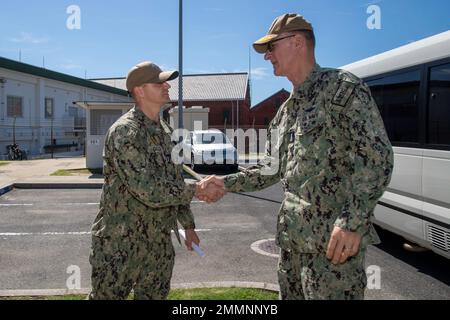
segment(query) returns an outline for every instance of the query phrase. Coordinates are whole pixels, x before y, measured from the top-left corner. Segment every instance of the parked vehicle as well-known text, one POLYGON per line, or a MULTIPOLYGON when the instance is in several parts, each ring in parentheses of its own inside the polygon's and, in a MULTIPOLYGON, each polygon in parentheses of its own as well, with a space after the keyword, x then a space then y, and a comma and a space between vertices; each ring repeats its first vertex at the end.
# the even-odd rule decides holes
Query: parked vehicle
POLYGON ((189 133, 189 137, 185 137, 185 143, 190 151, 191 152, 185 155, 185 163, 189 163, 193 171, 197 166, 212 165, 217 165, 230 167, 234 170, 236 170, 238 166, 238 154, 236 149, 226 135, 219 130, 201 130, 199 131, 193 131, 189 133))
POLYGON ((364 79, 369 86, 380 110, 389 136, 394 148, 395 160, 392 180, 387 190, 376 207, 374 223, 411 241, 450 259, 450 30, 442 33, 349 65, 341 67, 364 79))

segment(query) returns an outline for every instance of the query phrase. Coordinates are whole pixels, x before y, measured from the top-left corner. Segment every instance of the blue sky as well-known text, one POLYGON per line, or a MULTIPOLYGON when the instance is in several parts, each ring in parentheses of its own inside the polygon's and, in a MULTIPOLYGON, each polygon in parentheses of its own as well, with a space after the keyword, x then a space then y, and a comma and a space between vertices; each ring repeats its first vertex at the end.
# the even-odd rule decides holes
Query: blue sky
MULTIPOLYGON (((317 62, 323 66, 338 67, 450 29, 450 2, 446 0, 383 0, 379 1, 359 0, 315 0, 311 1, 287 0, 230 0, 224 1, 202 0, 184 0, 184 74, 248 71, 250 51, 252 72, 252 104, 259 102, 282 88, 291 91, 291 85, 285 78, 274 78, 271 64, 250 48, 252 42, 264 35, 275 17, 287 12, 301 13, 314 25, 317 41, 316 54, 317 62), (370 15, 366 11, 370 4, 376 4, 381 10, 381 29, 370 30, 365 23, 370 15)), ((119 77, 125 76, 130 67, 143 60, 151 60, 168 69, 178 69, 178 0, 130 0, 126 1, 112 0, 71 0, 50 0, 32 1, 2 1, 0 11, 0 56, 17 60, 21 49, 22 62, 42 66, 44 55, 46 68, 84 78, 86 73, 88 78, 119 77), (70 5, 78 5, 81 11, 81 30, 69 30, 65 24, 70 15, 65 12, 70 5)))

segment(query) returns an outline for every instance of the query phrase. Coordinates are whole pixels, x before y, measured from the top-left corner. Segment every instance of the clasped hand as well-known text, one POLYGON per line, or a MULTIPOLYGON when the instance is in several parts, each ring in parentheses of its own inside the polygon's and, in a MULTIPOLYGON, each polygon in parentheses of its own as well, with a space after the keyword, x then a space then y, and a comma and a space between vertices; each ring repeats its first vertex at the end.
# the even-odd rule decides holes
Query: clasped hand
POLYGON ((196 184, 196 189, 195 196, 200 200, 210 203, 216 202, 222 198, 226 194, 226 190, 225 185, 223 179, 216 176, 210 176, 205 178, 196 184))

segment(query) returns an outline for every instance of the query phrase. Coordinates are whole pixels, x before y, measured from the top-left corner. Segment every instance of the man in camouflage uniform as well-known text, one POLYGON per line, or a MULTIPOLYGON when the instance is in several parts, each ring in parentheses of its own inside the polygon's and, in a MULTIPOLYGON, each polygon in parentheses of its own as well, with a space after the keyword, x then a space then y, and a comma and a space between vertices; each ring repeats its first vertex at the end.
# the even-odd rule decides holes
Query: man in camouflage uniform
POLYGON ((364 268, 365 253, 368 245, 378 243, 379 239, 371 222, 375 206, 389 183, 393 167, 393 152, 377 107, 366 84, 350 73, 343 70, 325 69, 316 64, 314 53, 315 39, 312 26, 303 17, 296 14, 286 14, 275 19, 267 35, 254 43, 255 51, 265 54, 264 58, 271 61, 276 76, 286 76, 293 84, 292 94, 280 109, 270 125, 266 157, 261 163, 242 172, 227 176, 223 179, 212 176, 201 185, 204 189, 219 187, 232 191, 251 191, 260 190, 281 181, 285 194, 278 216, 276 244, 281 248, 278 273, 281 299, 363 299, 367 280, 364 268), (274 163, 278 164, 276 174, 266 175, 263 170, 274 163), (279 132, 278 137, 272 140, 275 131, 279 132))
POLYGON ((174 230, 179 242, 177 219, 186 231, 186 246, 192 251, 192 243, 200 243, 195 230, 194 218, 190 209, 190 203, 194 195, 199 188, 197 184, 185 184, 182 175, 182 168, 171 161, 172 141, 159 118, 160 109, 169 99, 168 90, 170 86, 166 81, 176 78, 179 72, 162 72, 160 68, 151 62, 144 62, 131 69, 127 78, 127 88, 136 101, 136 106, 114 123, 107 133, 104 152, 104 171, 105 181, 101 198, 100 209, 92 228, 92 247, 90 261, 92 268, 92 290, 89 299, 126 299, 133 288, 135 299, 166 299, 169 292, 175 254, 171 239, 171 231, 174 230))

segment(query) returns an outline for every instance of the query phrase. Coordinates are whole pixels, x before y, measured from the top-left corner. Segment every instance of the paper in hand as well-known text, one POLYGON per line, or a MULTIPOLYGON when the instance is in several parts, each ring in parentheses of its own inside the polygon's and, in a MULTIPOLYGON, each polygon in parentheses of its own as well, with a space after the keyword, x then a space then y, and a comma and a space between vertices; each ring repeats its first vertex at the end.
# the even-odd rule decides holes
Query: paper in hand
MULTIPOLYGON (((192 243, 192 247, 195 252, 201 257, 204 257, 205 255, 205 254, 199 246, 193 242, 192 243)), ((185 241, 186 239, 185 231, 180 229, 179 230, 179 233, 183 238, 185 241)))

